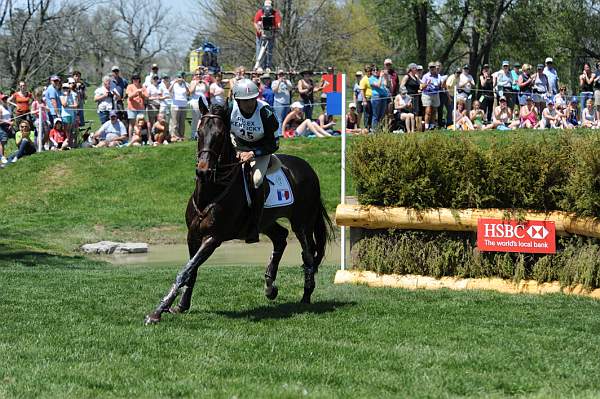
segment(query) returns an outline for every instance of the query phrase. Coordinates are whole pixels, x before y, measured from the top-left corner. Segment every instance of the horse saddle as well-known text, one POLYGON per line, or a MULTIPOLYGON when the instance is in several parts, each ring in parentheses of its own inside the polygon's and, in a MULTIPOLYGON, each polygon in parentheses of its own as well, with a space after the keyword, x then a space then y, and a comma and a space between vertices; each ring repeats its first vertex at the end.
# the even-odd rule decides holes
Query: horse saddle
MULTIPOLYGON (((277 156, 272 154, 270 157, 269 165, 267 169, 263 184, 268 183, 265 191, 268 193, 265 200, 264 208, 272 208, 288 206, 294 203, 294 196, 288 178, 283 169, 283 164, 277 156)), ((244 165, 243 181, 247 201, 249 208, 251 205, 251 198, 249 188, 252 183, 251 168, 244 165)))

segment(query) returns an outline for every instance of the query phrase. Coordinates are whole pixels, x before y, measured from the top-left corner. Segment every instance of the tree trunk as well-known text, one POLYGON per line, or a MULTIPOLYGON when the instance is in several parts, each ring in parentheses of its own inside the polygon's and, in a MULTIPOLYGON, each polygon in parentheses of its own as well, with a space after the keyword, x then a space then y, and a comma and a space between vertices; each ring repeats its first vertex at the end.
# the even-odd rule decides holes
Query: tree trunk
POLYGON ((419 63, 426 68, 427 66, 427 41, 428 25, 427 16, 428 18, 429 1, 418 1, 414 6, 415 25, 416 29, 417 51, 417 56, 419 63))

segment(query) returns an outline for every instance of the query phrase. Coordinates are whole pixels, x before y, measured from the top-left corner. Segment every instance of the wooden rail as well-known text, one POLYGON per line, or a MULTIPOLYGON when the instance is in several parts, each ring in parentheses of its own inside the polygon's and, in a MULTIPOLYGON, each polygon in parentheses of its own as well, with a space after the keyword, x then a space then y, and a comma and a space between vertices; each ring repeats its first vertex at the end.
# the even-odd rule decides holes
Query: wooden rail
MULTIPOLYGON (((417 210, 412 208, 398 207, 383 207, 360 205, 351 205, 343 204, 337 206, 335 219, 338 226, 357 227, 367 229, 387 229, 392 228, 410 230, 457 231, 477 231, 478 218, 489 218, 504 219, 510 211, 498 209, 456 209, 440 208, 424 210, 417 210)), ((600 219, 592 218, 578 217, 573 213, 555 211, 551 212, 523 211, 518 214, 523 219, 541 221, 555 221, 556 233, 563 236, 574 234, 596 238, 600 238, 600 219)))

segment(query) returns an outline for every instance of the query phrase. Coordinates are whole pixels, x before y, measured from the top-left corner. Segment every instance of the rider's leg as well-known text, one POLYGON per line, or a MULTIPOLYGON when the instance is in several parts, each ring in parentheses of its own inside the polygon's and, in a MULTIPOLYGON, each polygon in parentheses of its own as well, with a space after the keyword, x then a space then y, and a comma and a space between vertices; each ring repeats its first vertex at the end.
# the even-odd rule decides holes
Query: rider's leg
POLYGON ((251 163, 253 185, 252 190, 252 202, 251 209, 248 232, 246 240, 247 243, 255 243, 259 241, 260 222, 264 205, 265 193, 263 182, 270 158, 270 155, 256 157, 251 163))

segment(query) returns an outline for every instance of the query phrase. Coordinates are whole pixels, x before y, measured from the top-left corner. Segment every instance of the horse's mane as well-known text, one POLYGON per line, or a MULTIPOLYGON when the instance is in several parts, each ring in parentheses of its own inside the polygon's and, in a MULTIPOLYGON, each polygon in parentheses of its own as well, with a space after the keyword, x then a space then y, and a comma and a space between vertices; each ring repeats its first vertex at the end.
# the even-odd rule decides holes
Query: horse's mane
POLYGON ((224 121, 226 126, 229 127, 230 119, 228 110, 225 106, 216 104, 211 104, 210 107, 210 113, 214 115, 218 115, 224 121))

